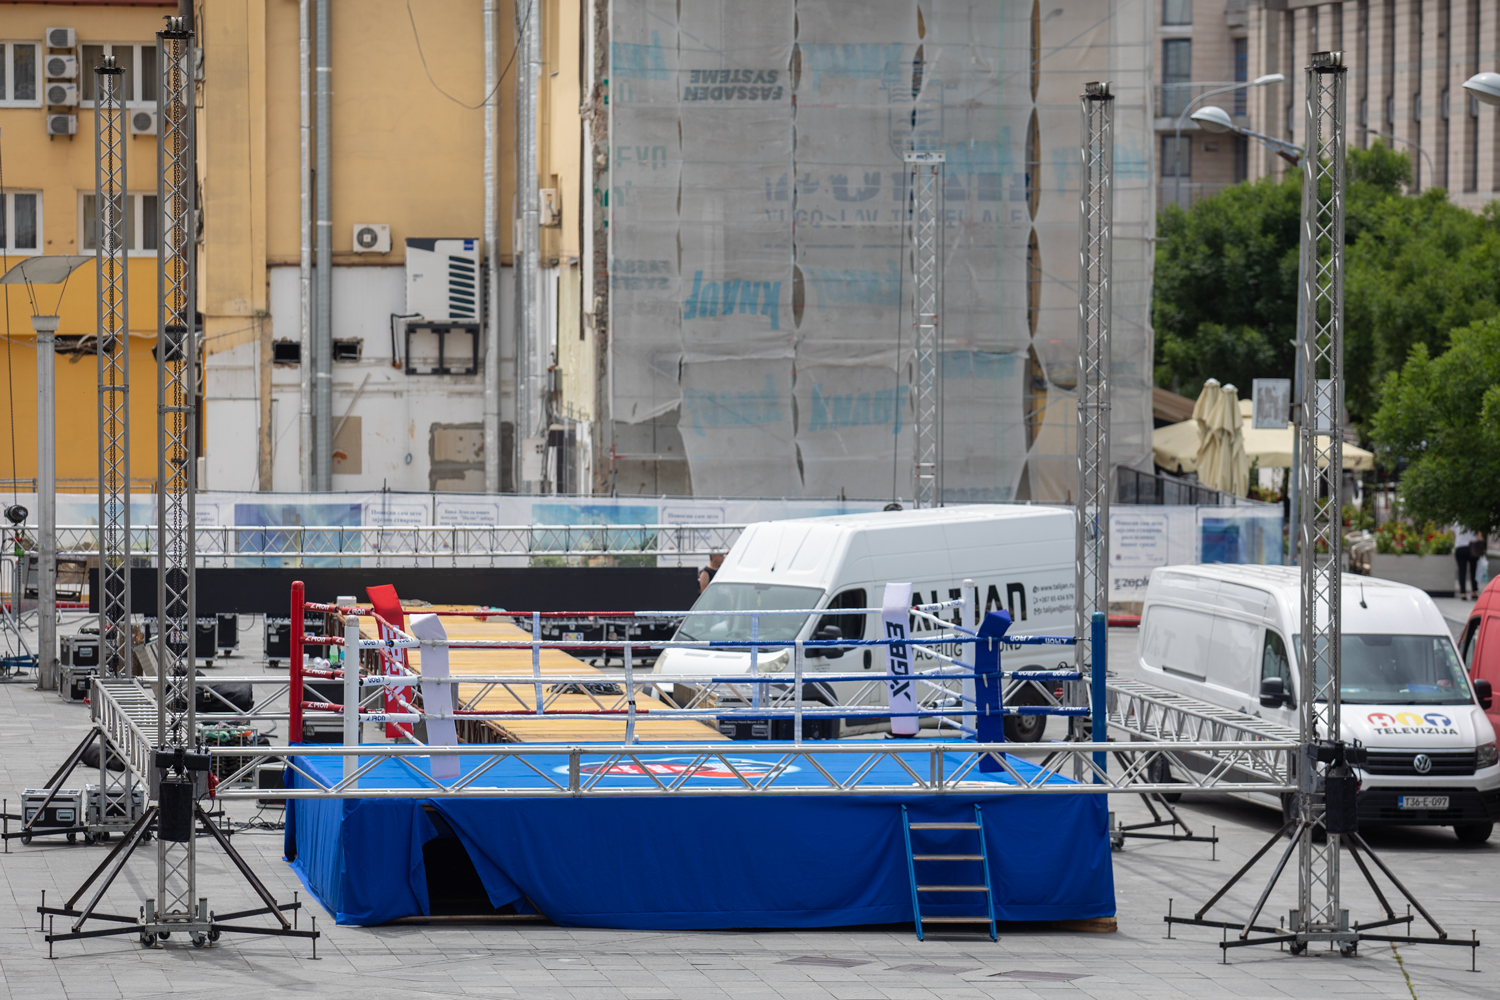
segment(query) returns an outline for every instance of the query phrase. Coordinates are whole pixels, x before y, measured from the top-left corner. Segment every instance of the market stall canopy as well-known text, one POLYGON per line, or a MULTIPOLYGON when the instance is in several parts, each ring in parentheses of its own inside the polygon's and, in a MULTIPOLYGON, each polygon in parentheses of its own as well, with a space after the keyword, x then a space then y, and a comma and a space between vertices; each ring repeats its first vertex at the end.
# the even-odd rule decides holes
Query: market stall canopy
MULTIPOLYGON (((1176 474, 1197 473, 1197 454, 1200 441, 1198 426, 1196 420, 1185 420, 1153 431, 1153 448, 1155 464, 1166 471, 1176 474)), ((1291 468, 1294 427, 1277 430, 1255 429, 1251 424, 1252 400, 1241 400, 1240 406, 1243 423, 1244 448, 1247 456, 1261 468, 1291 468)), ((1374 454, 1346 442, 1343 446, 1343 468, 1352 471, 1367 471, 1374 469, 1374 454)))

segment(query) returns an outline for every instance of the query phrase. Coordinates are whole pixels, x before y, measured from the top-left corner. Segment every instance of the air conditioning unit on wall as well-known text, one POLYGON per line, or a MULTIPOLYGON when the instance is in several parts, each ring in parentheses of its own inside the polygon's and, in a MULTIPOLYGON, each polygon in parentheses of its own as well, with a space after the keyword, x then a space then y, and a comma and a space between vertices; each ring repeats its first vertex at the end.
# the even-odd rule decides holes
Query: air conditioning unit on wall
POLYGON ((48 55, 45 59, 45 68, 47 77, 51 79, 74 79, 78 77, 79 67, 77 57, 70 55, 48 55))
POLYGON ((50 82, 45 86, 45 103, 50 106, 77 106, 79 102, 79 93, 77 85, 72 83, 50 82))
POLYGON ((129 132, 133 135, 154 135, 158 133, 158 114, 155 110, 141 109, 131 109, 129 113, 129 132))
POLYGON ((72 136, 77 134, 77 116, 70 114, 50 114, 46 116, 47 134, 51 136, 72 136))
POLYGON ((75 48, 77 44, 76 33, 75 29, 54 27, 45 29, 46 47, 57 49, 68 49, 75 48))
POLYGON ((459 323, 478 323, 480 315, 481 295, 480 271, 481 240, 469 238, 406 238, 407 311, 427 319, 459 323))
POLYGON ((352 231, 352 251, 356 253, 389 253, 391 248, 390 225, 384 224, 354 223, 352 231))

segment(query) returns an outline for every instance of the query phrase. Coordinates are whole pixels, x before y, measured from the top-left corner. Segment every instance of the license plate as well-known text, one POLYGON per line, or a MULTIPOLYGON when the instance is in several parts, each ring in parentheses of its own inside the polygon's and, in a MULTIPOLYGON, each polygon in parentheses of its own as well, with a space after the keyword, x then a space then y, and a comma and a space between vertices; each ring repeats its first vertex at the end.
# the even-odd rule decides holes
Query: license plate
POLYGON ((1398 808, 1404 810, 1444 810, 1449 809, 1449 796, 1420 796, 1406 795, 1398 797, 1398 808))

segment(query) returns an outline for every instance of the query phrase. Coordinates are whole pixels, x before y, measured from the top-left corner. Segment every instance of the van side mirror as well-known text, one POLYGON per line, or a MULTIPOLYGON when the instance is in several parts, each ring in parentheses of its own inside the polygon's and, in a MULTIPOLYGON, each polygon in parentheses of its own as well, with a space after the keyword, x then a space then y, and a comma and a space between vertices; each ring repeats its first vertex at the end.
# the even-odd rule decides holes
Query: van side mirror
POLYGON ((1474 679, 1473 684, 1474 692, 1481 708, 1487 710, 1491 709, 1493 702, 1493 691, 1491 681, 1484 679, 1474 679))
MULTIPOLYGON (((805 649, 805 655, 809 658, 819 658, 838 659, 844 655, 844 650, 835 648, 821 647, 816 647, 809 649, 805 649)), ((823 626, 814 634, 813 639, 820 641, 830 641, 842 639, 842 631, 839 626, 828 624, 823 626)))
POLYGON ((1291 700, 1286 688, 1285 681, 1282 677, 1267 677, 1262 679, 1259 698, 1260 705, 1265 708, 1280 708, 1291 700))

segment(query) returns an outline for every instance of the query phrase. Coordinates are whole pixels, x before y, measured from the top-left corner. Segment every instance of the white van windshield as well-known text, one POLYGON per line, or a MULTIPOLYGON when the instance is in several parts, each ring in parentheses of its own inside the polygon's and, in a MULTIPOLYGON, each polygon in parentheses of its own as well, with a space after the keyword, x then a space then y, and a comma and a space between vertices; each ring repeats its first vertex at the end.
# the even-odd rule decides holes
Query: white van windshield
MULTIPOLYGON (((824 594, 817 588, 747 583, 713 582, 700 596, 692 611, 742 612, 813 609, 824 594)), ((748 614, 687 616, 674 638, 686 640, 749 640, 751 636, 751 618, 748 614)), ((759 620, 758 639, 772 641, 789 641, 796 638, 809 616, 790 614, 763 615, 759 620)))
MULTIPOLYGON (((1341 643, 1341 698, 1344 703, 1367 704, 1465 704, 1471 700, 1467 679, 1450 640, 1443 636, 1421 635, 1344 634, 1341 643)), ((1326 683, 1326 672, 1320 664, 1318 686, 1326 683)))

